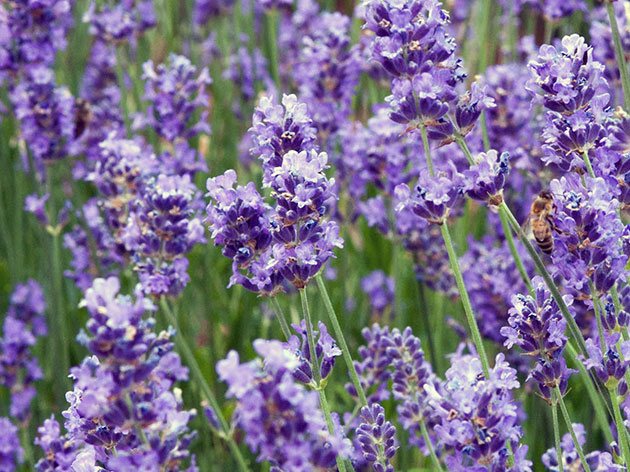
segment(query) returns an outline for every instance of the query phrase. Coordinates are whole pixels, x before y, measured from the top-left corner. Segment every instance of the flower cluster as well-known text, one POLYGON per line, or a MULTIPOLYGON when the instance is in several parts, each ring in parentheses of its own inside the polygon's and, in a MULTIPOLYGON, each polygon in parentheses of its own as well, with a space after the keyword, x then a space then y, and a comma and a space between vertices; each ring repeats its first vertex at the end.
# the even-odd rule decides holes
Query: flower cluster
MULTIPOLYGON (((306 322, 302 320, 301 324, 292 326, 293 330, 300 336, 292 335, 286 344, 285 348, 296 355, 300 361, 300 365, 292 372, 295 379, 304 383, 308 384, 313 381, 313 357, 311 356, 306 326, 306 322)), ((331 373, 335 363, 335 358, 343 354, 337 346, 335 341, 329 333, 324 323, 320 321, 318 324, 318 331, 312 332, 315 337, 315 358, 319 364, 319 370, 322 380, 325 380, 331 373)))
POLYGON ((395 190, 398 203, 395 211, 400 212, 408 209, 418 216, 433 224, 441 225, 445 223, 450 211, 458 202, 463 193, 464 185, 462 176, 452 164, 445 170, 435 176, 431 176, 427 173, 421 173, 413 191, 405 184, 398 185, 395 190))
POLYGON ((90 24, 90 30, 91 34, 100 40, 110 43, 115 43, 132 40, 148 29, 154 27, 157 23, 153 6, 153 2, 149 0, 123 0, 119 2, 112 2, 102 5, 97 8, 96 4, 91 4, 89 9, 82 19, 90 24))
POLYGON ((260 358, 241 364, 238 354, 232 350, 226 358, 217 364, 218 377, 228 384, 227 396, 237 401, 233 417, 234 425, 244 432, 246 445, 256 454, 258 462, 269 461, 275 470, 301 470, 328 469, 334 467, 336 458, 346 456, 348 447, 345 440, 338 433, 332 434, 328 432, 316 392, 308 390, 294 379, 293 372, 300 367, 300 360, 279 341, 256 340, 253 346, 260 358))
POLYGON ((340 125, 346 121, 350 113, 354 91, 359 79, 360 69, 357 59, 356 49, 351 47, 349 34, 351 19, 340 13, 323 13, 317 17, 311 33, 303 39, 303 44, 294 72, 298 87, 300 97, 308 106, 314 123, 321 137, 325 137, 337 131, 340 125))
POLYGON ((586 187, 582 183, 581 179, 574 173, 551 182, 550 186, 556 208, 553 221, 556 228, 554 239, 553 259, 556 264, 556 271, 576 293, 576 298, 584 298, 577 295, 584 294, 587 298, 591 295, 588 285, 590 281, 598 292, 606 292, 619 280, 625 280, 626 276, 625 266, 628 260, 628 255, 624 247, 625 226, 619 219, 617 212, 619 203, 614 197, 609 185, 601 178, 593 179, 585 177, 586 187))
POLYGON ((394 121, 405 124, 412 128, 423 126, 428 128, 429 138, 446 143, 450 142, 455 131, 453 121, 457 126, 460 135, 468 135, 483 110, 494 106, 494 101, 487 94, 484 88, 475 83, 467 93, 460 94, 456 87, 466 78, 460 60, 456 55, 456 42, 448 32, 449 15, 438 1, 422 0, 409 0, 402 2, 389 1, 368 4, 365 27, 374 33, 375 37, 371 47, 373 56, 392 77, 392 95, 386 99, 392 111, 391 116, 394 121), (450 111, 453 116, 447 116, 450 111))
POLYGON ((146 293, 156 296, 166 295, 177 296, 183 289, 189 280, 187 272, 188 265, 187 254, 195 244, 205 242, 204 228, 197 214, 201 204, 199 191, 191 181, 189 175, 159 175, 145 178, 129 219, 124 235, 125 247, 133 254, 142 286, 146 293))
MULTIPOLYGON (((516 14, 526 7, 530 7, 544 15, 544 17, 550 21, 558 21, 561 19, 569 16, 576 12, 580 11, 584 12, 588 9, 585 0, 512 0, 515 8, 516 14)), ((507 0, 503 0, 504 4, 507 0)))
POLYGON ((53 470, 53 464, 81 459, 92 468, 104 467, 110 470, 124 470, 135 467, 173 471, 180 470, 190 462, 190 470, 196 470, 188 447, 193 436, 188 432, 187 423, 195 412, 182 409, 181 391, 173 387, 175 382, 187 379, 187 370, 182 366, 178 355, 172 352, 171 332, 154 333, 154 319, 144 317, 145 312, 153 310, 153 305, 138 292, 135 299, 119 294, 120 281, 113 277, 108 279, 96 279, 92 287, 87 290, 82 305, 87 308, 90 315, 86 333, 80 334, 80 339, 91 353, 80 365, 70 369, 75 388, 66 395, 71 407, 63 413, 67 434, 64 442, 60 444, 58 425, 49 421, 44 426, 40 443, 47 455, 38 465, 38 470, 53 470))
POLYGON ((563 37, 560 51, 550 44, 541 46, 539 56, 529 63, 530 77, 527 87, 535 97, 539 95, 546 110, 547 125, 543 132, 545 154, 542 159, 548 164, 553 163, 565 169, 583 169, 582 155, 598 145, 604 134, 602 124, 610 98, 607 81, 604 77, 604 65, 592 59, 592 50, 578 34, 563 37))
POLYGON ((67 145, 73 140, 75 132, 75 100, 67 89, 63 87, 56 87, 53 70, 43 66, 34 66, 25 73, 24 79, 17 84, 11 92, 10 97, 16 117, 19 122, 22 137, 29 147, 32 153, 37 171, 41 173, 43 164, 50 161, 61 159, 67 156, 67 145))
POLYGON ((66 34, 72 23, 71 0, 22 0, 20 1, 4 2, 0 7, 0 69, 0 81, 8 73, 14 74, 34 66, 52 67, 57 52, 65 48, 66 44, 66 34))
POLYGON ((18 435, 18 429, 9 419, 0 417, 0 467, 2 470, 9 471, 17 470, 20 464, 22 464, 24 460, 24 453, 18 435))
POLYGON ((526 355, 530 356, 536 360, 536 364, 530 373, 530 377, 536 381, 542 396, 550 402, 553 397, 552 391, 558 387, 560 394, 565 394, 568 384, 568 379, 573 371, 567 367, 563 357, 563 352, 567 342, 567 338, 565 334, 566 323, 556 303, 551 296, 545 284, 541 278, 537 277, 532 280, 535 291, 535 296, 519 294, 512 296, 512 307, 509 311, 508 326, 501 328, 501 335, 506 338, 505 345, 509 348, 517 344, 526 355))
POLYGON ((458 353, 451 358, 451 366, 446 372, 444 381, 437 388, 431 385, 426 386, 429 404, 434 413, 436 441, 444 448, 445 462, 450 471, 478 470, 531 471, 531 462, 526 459, 527 447, 519 444, 519 440, 522 435, 518 422, 517 403, 512 399, 511 391, 519 387, 515 372, 504 359, 503 354, 498 354, 488 379, 482 375, 481 362, 477 356, 458 353), (512 465, 507 461, 513 451, 512 465))
POLYGON ((17 285, 10 299, 10 304, 3 325, 3 336, 0 342, 0 384, 9 389, 11 398, 10 411, 10 416, 21 423, 27 422, 30 415, 30 405, 36 394, 34 382, 42 378, 42 373, 38 361, 30 352, 38 338, 47 334, 45 315, 46 305, 42 289, 38 283, 30 279, 27 283, 17 285))
POLYGON ((394 291, 394 279, 386 275, 383 271, 378 270, 370 273, 361 280, 361 288, 367 296, 369 300, 373 315, 378 319, 391 314, 393 308, 395 292, 394 291))
POLYGON ((509 163, 510 155, 506 152, 499 154, 496 150, 491 150, 486 153, 480 153, 474 158, 475 162, 463 173, 464 177, 464 190, 469 197, 475 200, 485 201, 490 205, 496 206, 503 202, 503 191, 509 171, 509 163))
MULTIPOLYGON (((562 456, 561 458, 562 466, 562 470, 582 470, 580 458, 570 433, 566 433, 562 438, 560 444, 562 456)), ((585 457, 590 469, 594 471, 604 470, 611 472, 624 470, 622 466, 615 463, 611 454, 607 452, 595 451, 585 455, 585 457)), ((542 457, 543 463, 548 470, 553 471, 560 470, 556 448, 550 448, 542 457)), ((583 448, 586 443, 586 432, 583 425, 578 423, 573 423, 573 429, 577 437, 580 447, 583 448)))
POLYGON ((314 131, 303 104, 297 102, 296 96, 283 96, 283 106, 273 105, 269 99, 263 98, 254 118, 254 127, 250 130, 254 138, 253 154, 259 156, 263 164, 264 186, 269 188, 277 206, 269 209, 253 186, 233 188, 236 178, 234 171, 227 171, 224 175, 208 180, 209 195, 212 201, 208 206, 208 220, 216 245, 234 244, 225 248, 223 252, 234 261, 232 283, 238 283, 251 290, 266 294, 272 294, 282 289, 281 284, 284 279, 297 288, 303 288, 333 254, 333 249, 342 245, 337 223, 326 218, 336 198, 333 188, 334 181, 327 178, 324 171, 327 167, 327 153, 319 153, 313 140, 314 131), (239 235, 233 232, 235 227, 240 227, 239 235))
POLYGON ((390 461, 396 453, 397 447, 395 436, 396 430, 393 424, 385 419, 385 415, 383 407, 376 402, 368 406, 364 406, 361 410, 361 417, 362 421, 356 429, 356 434, 364 460, 372 467, 375 472, 394 472, 394 468, 390 461))

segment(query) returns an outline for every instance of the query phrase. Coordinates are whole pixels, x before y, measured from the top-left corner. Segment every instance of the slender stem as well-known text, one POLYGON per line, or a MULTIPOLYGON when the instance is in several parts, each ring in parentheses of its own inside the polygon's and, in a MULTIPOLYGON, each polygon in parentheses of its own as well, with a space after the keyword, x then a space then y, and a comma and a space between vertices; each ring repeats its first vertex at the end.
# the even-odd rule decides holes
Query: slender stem
POLYGON ((491 45, 490 22, 492 18, 493 6, 492 0, 482 0, 481 25, 479 32, 479 44, 481 55, 478 72, 481 73, 485 72, 486 68, 490 63, 491 45))
MULTIPOLYGON (((324 390, 322 387, 322 381, 319 361, 316 350, 314 331, 310 311, 306 289, 304 288, 299 290, 304 320, 306 325, 307 336, 307 340, 309 348, 313 376, 320 400, 321 405, 329 432, 334 435, 334 426, 332 420, 330 409, 324 390)), ((340 472, 345 472, 345 464, 339 456, 336 459, 337 465, 340 472)))
POLYGON ((520 227, 516 219, 504 201, 499 206, 499 212, 503 212, 513 230, 518 234, 521 241, 535 264, 537 270, 543 278, 552 296, 558 305, 561 312, 566 321, 572 336, 577 344, 579 353, 588 357, 585 341, 577 324, 570 312, 558 288, 547 270, 538 253, 520 227))
POLYGON ((349 349, 339 322, 321 275, 321 272, 315 277, 319 290, 324 302, 325 308, 330 319, 337 341, 340 345, 345 362, 348 369, 354 387, 357 393, 360 402, 362 406, 367 406, 368 402, 352 359, 349 349))
POLYGON ((30 439, 27 425, 23 424, 20 428, 20 433, 21 443, 24 454, 24 461, 23 465, 28 469, 26 470, 31 470, 31 468, 34 464, 32 443, 30 439))
POLYGON ((421 432, 426 446, 429 451, 429 454, 434 465, 434 470, 442 472, 443 469, 439 460, 436 454, 429 434, 424 419, 420 423, 421 432))
POLYGON ((628 445, 628 439, 627 432, 620 409, 619 400, 617 395, 616 386, 609 387, 610 397, 614 415, 615 423, 617 430, 618 442, 620 446, 624 465, 628 466, 628 459, 630 456, 628 445))
POLYGON ((505 212, 499 211, 499 215, 504 235, 510 251, 520 275, 528 290, 531 296, 534 294, 534 290, 531 281, 516 247, 514 238, 505 212))
POLYGON ((592 165, 587 151, 585 149, 582 154, 585 165, 588 173, 590 177, 595 178, 595 174, 592 165))
POLYGON ((277 95, 282 93, 282 86, 280 78, 278 60, 278 46, 277 42, 278 36, 278 17, 279 13, 276 11, 268 11, 266 15, 266 28, 267 40, 269 51, 269 63, 272 77, 277 89, 276 91, 277 95))
POLYGON ((615 54, 621 78, 624 97, 624 106, 626 111, 630 111, 630 79, 621 40, 617 21, 612 1, 607 1, 606 6, 611 28, 615 54))
POLYGON ((120 100, 122 108, 125 127, 126 132, 129 138, 131 131, 131 125, 126 82, 125 81, 125 74, 123 69, 122 58, 123 57, 121 47, 122 46, 116 47, 116 72, 117 80, 120 91, 120 100))
POLYGON ((491 148, 488 131, 487 122, 487 117, 485 109, 481 114, 480 117, 480 122, 482 134, 482 138, 484 147, 484 149, 487 153, 491 148))
POLYGON ((291 335, 288 323, 287 323, 285 315, 281 307, 277 298, 272 296, 272 302, 275 308, 276 312, 276 318, 278 319, 281 329, 286 340, 290 340, 289 339, 291 335))
POLYGON ((592 472, 587 462, 582 448, 578 440, 577 436, 575 432, 567 409, 560 391, 556 386, 555 392, 565 423, 573 441, 573 443, 579 456, 582 466, 585 472, 592 472))
POLYGON ((598 301, 597 291, 592 281, 591 282, 590 278, 588 283, 594 310, 596 321, 598 333, 600 348, 603 354, 605 354, 607 350, 606 347, 606 343, 604 337, 604 330, 602 322, 602 317, 598 301))
POLYGON ((573 366, 577 368, 579 372, 579 376, 583 379, 583 383, 586 387, 588 395, 593 406, 598 425, 608 443, 613 442, 613 437, 610 430, 609 417, 607 413, 607 405, 604 401, 603 392, 599 392, 591 378, 583 363, 579 360, 578 355, 572 343, 568 342, 566 346, 566 351, 568 354, 573 366))
POLYGON ((457 135, 456 134, 454 138, 457 143, 464 153, 469 164, 471 165, 475 164, 474 158, 466 142, 462 136, 457 135))
POLYGON ((490 376, 490 367, 481 336, 467 291, 464 282, 463 277, 457 256, 455 252, 449 230, 446 222, 440 226, 441 232, 447 251, 451 268, 453 272, 469 327, 474 345, 480 358, 484 375, 488 379, 490 376))
MULTIPOLYGON (((442 237, 448 254, 450 266, 454 276, 473 341, 482 365, 484 376, 488 379, 490 375, 490 367, 477 323, 473 311, 469 296, 465 286, 458 258, 454 248, 446 220, 440 226, 442 237)), ((427 145, 424 146, 425 156, 429 170, 432 176, 434 175, 433 170, 432 156, 427 145)), ((423 144, 426 139, 426 130, 423 126, 421 130, 423 138, 423 144)))
POLYGON ((226 440, 231 451, 238 464, 239 468, 242 472, 248 472, 249 468, 239 448, 230 432, 230 428, 223 414, 219 404, 206 379, 189 345, 178 327, 178 321, 166 298, 162 297, 160 303, 163 311, 166 316, 168 321, 175 329, 176 344, 196 380, 197 384, 201 390, 204 398, 214 410, 221 426, 223 434, 219 435, 226 440))
POLYGON ((52 268, 53 296, 55 315, 55 328, 58 332, 57 337, 57 348, 60 365, 58 365, 59 371, 65 374, 53 376, 58 379, 57 392, 56 392, 60 406, 63 404, 68 386, 67 375, 69 367, 69 346, 66 315, 63 308, 64 304, 63 297, 63 273, 61 259, 61 247, 60 228, 55 228, 52 234, 52 268))
POLYGON ((434 170, 433 163, 431 157, 431 153, 426 127, 427 126, 421 125, 420 129, 425 157, 430 175, 433 176, 434 174, 434 170))
POLYGON ((560 444, 560 437, 558 417, 557 410, 557 403, 555 399, 552 399, 551 409, 552 411, 552 418, 554 434, 554 439, 557 458, 558 466, 558 472, 564 472, 562 450, 560 444))

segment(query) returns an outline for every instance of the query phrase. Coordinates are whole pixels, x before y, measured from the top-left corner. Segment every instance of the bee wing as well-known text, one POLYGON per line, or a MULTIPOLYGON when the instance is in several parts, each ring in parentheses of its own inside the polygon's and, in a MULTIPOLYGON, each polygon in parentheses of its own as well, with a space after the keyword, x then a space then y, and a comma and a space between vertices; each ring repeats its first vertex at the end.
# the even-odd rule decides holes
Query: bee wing
POLYGON ((530 240, 533 239, 532 222, 532 218, 531 214, 530 214, 521 226, 519 233, 519 237, 523 237, 523 236, 530 240))

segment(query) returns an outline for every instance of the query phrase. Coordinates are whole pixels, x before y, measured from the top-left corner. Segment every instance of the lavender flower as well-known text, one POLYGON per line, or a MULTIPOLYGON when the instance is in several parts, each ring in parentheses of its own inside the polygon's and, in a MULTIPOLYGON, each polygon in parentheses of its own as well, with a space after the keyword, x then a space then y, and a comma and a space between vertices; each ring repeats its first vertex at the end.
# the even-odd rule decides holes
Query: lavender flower
POLYGON ((475 158, 475 163, 468 169, 464 171, 464 190, 468 196, 475 200, 486 201, 489 205, 496 206, 503 202, 503 191, 509 171, 509 153, 505 152, 499 154, 496 150, 491 150, 486 153, 479 153, 475 158))
MULTIPOLYGON (((303 319, 299 325, 292 325, 293 330, 300 336, 292 335, 284 347, 294 353, 300 361, 300 366, 293 373, 295 379, 307 384, 313 381, 313 360, 310 351, 306 323, 303 319)), ((318 331, 314 331, 315 341, 315 358, 318 360, 321 379, 325 381, 331 372, 335 362, 335 358, 342 354, 335 341, 329 333, 324 323, 320 321, 318 324, 318 331)))
POLYGON ((31 68, 21 82, 10 92, 10 99, 14 107, 15 115, 20 124, 20 129, 22 137, 29 147, 35 160, 36 171, 42 172, 43 164, 48 161, 61 159, 67 156, 67 145, 74 139, 74 99, 66 88, 56 87, 52 70, 40 65, 31 68))
POLYGON ((204 26, 210 19, 230 12, 237 0, 195 0, 194 5, 194 13, 193 17, 194 21, 197 26, 204 26))
POLYGON ((362 421, 357 428, 356 432, 358 440, 364 460, 372 467, 375 472, 394 472, 394 468, 390 461, 395 454, 397 447, 395 436, 396 430, 392 423, 385 420, 385 415, 383 407, 377 403, 374 403, 369 406, 364 406, 361 410, 361 415, 362 421))
POLYGON ((349 31, 350 27, 350 18, 337 12, 333 13, 323 13, 316 18, 311 33, 303 39, 303 43, 294 73, 301 98, 307 105, 320 136, 325 137, 335 132, 347 120, 350 113, 354 90, 358 83, 360 71, 356 49, 351 47, 349 31))
POLYGON ((281 342, 256 340, 253 346, 260 358, 247 363, 240 363, 238 354, 232 350, 226 358, 217 364, 218 377, 228 384, 227 396, 237 401, 233 419, 234 425, 244 432, 246 445, 256 454, 258 462, 269 461, 276 470, 308 470, 334 467, 336 457, 347 456, 347 443, 340 436, 329 434, 323 415, 319 407, 317 393, 306 389, 302 384, 295 381, 292 373, 301 363, 281 342))
POLYGON ((386 313, 391 313, 393 306, 395 293, 394 290, 394 279, 388 276, 382 271, 378 270, 370 273, 361 280, 361 288, 368 297, 372 311, 375 317, 379 318, 383 317, 386 313))
POLYGON ((9 73, 14 74, 24 69, 40 66, 48 67, 52 66, 57 52, 65 48, 67 31, 72 24, 71 2, 67 0, 21 0, 23 1, 5 2, 0 8, 0 28, 3 32, 0 39, 0 78, 9 73))
POLYGON ((588 283, 589 279, 600 293, 607 292, 618 279, 625 279, 625 267, 628 257, 623 248, 624 227, 617 215, 618 201, 613 197, 609 187, 603 179, 585 178, 586 189, 576 175, 569 175, 553 181, 550 185, 556 207, 554 222, 557 229, 554 239, 554 250, 552 254, 556 267, 555 271, 565 279, 567 283, 575 292, 585 294, 586 298, 590 297, 588 283))
POLYGON ((157 24, 152 1, 146 0, 124 0, 113 5, 106 4, 97 9, 95 4, 91 4, 89 9, 84 15, 83 20, 90 24, 90 33, 99 39, 108 43, 116 43, 131 40, 157 24))
POLYGON ((208 105, 208 97, 206 93, 206 88, 211 82, 208 70, 204 68, 197 74, 197 70, 187 58, 181 55, 171 54, 166 63, 155 66, 151 60, 143 65, 143 78, 145 82, 145 98, 150 104, 147 114, 149 122, 147 124, 153 128, 159 136, 170 142, 174 142, 178 139, 187 139, 201 132, 209 133, 209 128, 207 122, 208 113, 206 109, 208 105), (197 108, 203 109, 196 123, 190 123, 197 108))
POLYGON ((407 207, 417 215, 431 223, 440 225, 445 223, 450 211, 455 205, 462 194, 463 187, 462 177, 452 164, 446 171, 432 177, 425 173, 421 173, 413 192, 404 183, 396 188, 396 195, 398 203, 395 211, 399 212, 407 207))
MULTIPOLYGON (((566 323, 555 301, 551 296, 543 280, 539 277, 535 277, 532 281, 535 291, 535 297, 519 294, 515 295, 512 300, 513 307, 509 311, 508 326, 501 328, 501 333, 506 339, 505 344, 509 349, 514 345, 518 345, 526 355, 531 356, 537 360, 536 366, 532 370, 529 377, 536 381, 542 396, 550 402, 552 398, 552 390, 557 387, 561 394, 565 394, 568 384, 568 378, 575 371, 568 369, 563 358, 563 353, 567 340, 565 333, 566 323)), ((570 303, 571 299, 564 300, 570 303)))
POLYGON ((21 446, 18 434, 18 429, 8 418, 0 417, 0 470, 8 472, 11 472, 17 469, 24 459, 24 452, 21 446))
POLYGON ((592 50, 578 34, 562 38, 562 48, 559 52, 554 46, 542 45, 537 59, 530 62, 529 66, 531 77, 527 87, 533 94, 540 95, 544 106, 548 109, 547 118, 548 125, 543 134, 545 154, 543 161, 556 164, 568 169, 576 168, 583 169, 582 154, 597 146, 599 141, 603 136, 604 130, 601 124, 609 101, 608 84, 603 76, 604 66, 592 59, 592 50))
POLYGON ((140 193, 122 237, 126 247, 139 260, 134 269, 138 271, 141 283, 146 293, 156 296, 166 295, 177 296, 183 289, 189 280, 187 273, 188 262, 185 257, 195 244, 205 242, 204 228, 197 214, 200 204, 199 193, 188 175, 181 176, 160 174, 156 177, 148 177, 142 185, 140 193))
POLYGON ((576 12, 581 11, 585 12, 587 9, 586 1, 582 0, 515 0, 517 11, 521 11, 526 6, 530 6, 535 10, 541 12, 549 21, 558 21, 571 15, 576 12))
MULTIPOLYGON (((560 445, 561 446, 563 470, 582 470, 580 458, 570 434, 566 433, 562 438, 560 445)), ((623 470, 623 466, 614 463, 612 455, 607 452, 593 451, 585 456, 587 462, 591 470, 596 471, 603 470, 611 472, 623 470)), ((556 448, 549 448, 543 455, 542 460, 548 471, 560 471, 556 448)), ((573 423, 573 429, 577 437, 579 445, 583 448, 586 443, 586 432, 583 425, 578 423, 573 423)))
MULTIPOLYGON (((154 320, 142 316, 155 307, 137 291, 135 299, 118 294, 121 282, 114 277, 107 279, 96 279, 93 286, 87 290, 81 305, 87 308, 90 315, 86 333, 82 333, 78 338, 93 353, 78 366, 71 369, 71 377, 74 381, 74 389, 66 395, 71 407, 64 412, 68 440, 74 442, 80 456, 93 467, 100 466, 115 470, 125 470, 132 466, 141 466, 152 470, 159 467, 171 471, 179 470, 191 461, 191 470, 196 470, 188 448, 193 436, 187 431, 187 423, 195 412, 182 410, 181 392, 173 387, 174 382, 187 379, 187 369, 182 366, 178 355, 172 352, 171 332, 153 333, 154 320), (92 448, 97 454, 89 454, 92 448)), ((50 440, 41 442, 45 448, 51 447, 55 441, 54 435, 50 440)))
POLYGON ((324 172, 327 167, 327 153, 319 153, 312 139, 313 133, 304 105, 296 101, 296 97, 284 95, 282 106, 274 106, 270 100, 263 98, 254 118, 254 125, 250 131, 256 144, 251 153, 257 153, 263 164, 263 185, 271 188, 276 205, 270 212, 265 209, 262 201, 253 187, 232 189, 236 178, 233 172, 226 173, 221 179, 211 179, 208 183, 211 197, 220 204, 217 212, 209 205, 209 219, 214 237, 225 243, 230 243, 238 237, 228 228, 236 223, 237 213, 225 213, 231 208, 240 209, 243 196, 251 201, 246 204, 253 207, 254 212, 243 215, 247 219, 252 218, 253 228, 243 227, 246 236, 235 241, 235 248, 225 248, 224 253, 234 260, 232 282, 237 282, 249 289, 270 295, 281 289, 280 282, 284 279, 297 288, 303 288, 334 254, 333 249, 343 244, 337 223, 326 218, 336 198, 333 180, 327 178, 324 172), (245 242, 261 236, 255 246, 243 247, 245 242), (236 251, 242 251, 240 261, 235 258, 236 251), (268 228, 258 228, 257 224, 268 225, 268 228), (271 235, 273 241, 267 241, 267 234, 271 235))
POLYGON ((524 459, 528 447, 519 444, 522 433, 518 423, 517 406, 511 396, 511 390, 518 388, 519 384, 516 378, 516 372, 504 359, 503 354, 498 354, 488 379, 483 377, 480 360, 477 356, 463 354, 459 352, 451 358, 451 367, 447 370, 444 382, 437 388, 430 384, 426 386, 428 401, 436 416, 437 424, 434 429, 438 443, 444 448, 445 460, 448 470, 459 471, 481 468, 498 470, 531 471, 531 462, 524 459), (508 446, 513 451, 514 465, 508 466, 508 446))
POLYGON ((261 159, 263 168, 263 182, 266 186, 271 182, 273 169, 282 165, 284 154, 291 150, 296 151, 309 151, 316 148, 315 138, 316 132, 311 119, 307 113, 306 105, 298 101, 296 95, 283 95, 281 104, 275 104, 272 98, 263 96, 260 100, 253 117, 253 124, 249 132, 253 139, 254 145, 250 151, 252 157, 261 159))
POLYGON ((10 416, 20 422, 26 422, 30 416, 30 405, 36 394, 34 383, 42 377, 42 372, 38 362, 31 351, 38 338, 47 334, 45 316, 46 305, 42 289, 36 281, 30 280, 24 284, 18 284, 11 296, 10 303, 3 325, 3 336, 0 342, 0 383, 10 391, 11 400, 10 405, 10 416))

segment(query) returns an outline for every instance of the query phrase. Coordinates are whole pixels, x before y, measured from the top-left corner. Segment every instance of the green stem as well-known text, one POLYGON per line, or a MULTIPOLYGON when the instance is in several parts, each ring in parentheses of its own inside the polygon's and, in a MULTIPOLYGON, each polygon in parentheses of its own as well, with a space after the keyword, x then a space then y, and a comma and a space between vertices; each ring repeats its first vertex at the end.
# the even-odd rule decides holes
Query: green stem
POLYGON ((269 62, 272 78, 277 88, 276 93, 281 96, 282 90, 282 86, 280 78, 278 60, 278 46, 277 42, 278 32, 278 17, 279 13, 276 11, 269 11, 266 15, 266 26, 267 42, 269 54, 269 62))
POLYGON ((126 133, 128 138, 131 134, 131 128, 130 115, 127 90, 122 61, 122 50, 120 45, 116 49, 116 72, 117 80, 120 91, 120 100, 122 108, 126 133))
POLYGON ((615 423, 617 430, 618 441, 620 446, 623 461, 624 465, 628 466, 628 459, 630 456, 628 445, 628 439, 627 432, 620 409, 619 400, 617 395, 616 386, 609 387, 610 397, 614 415, 615 423))
POLYGON ((166 316, 169 323, 174 327, 177 347, 183 356, 197 384, 201 390, 204 398, 214 410, 222 429, 222 434, 220 436, 226 440, 231 451, 238 464, 239 468, 242 472, 248 472, 249 468, 243 456, 230 431, 230 428, 223 414, 219 404, 206 379, 188 343, 179 329, 177 317, 171 308, 167 300, 163 297, 160 302, 163 311, 166 316))
POLYGON ((362 406, 367 406, 368 402, 352 359, 347 343, 331 301, 321 275, 321 272, 315 276, 317 285, 324 302, 325 308, 329 317, 338 342, 341 348, 343 357, 347 367, 354 387, 357 393, 360 402, 362 406))
POLYGON ((464 282, 458 258, 455 252, 449 230, 446 221, 440 227, 441 232, 447 251, 451 269, 454 275, 469 328, 471 332, 472 339, 481 361, 483 372, 486 379, 490 379, 490 368, 480 332, 475 318, 470 300, 464 282))
POLYGON ((557 403, 554 398, 551 405, 552 415, 553 428, 554 432, 554 439, 557 458, 558 466, 558 472, 564 472, 562 451, 560 444, 560 438, 559 425, 557 411, 557 403))
POLYGON ((287 323, 285 315, 281 307, 277 298, 272 296, 272 302, 275 308, 276 312, 276 318, 278 319, 281 329, 286 340, 290 340, 289 339, 291 335, 288 323, 287 323))
POLYGON ((34 464, 32 443, 29 437, 29 433, 27 425, 23 424, 20 428, 20 435, 22 448, 24 452, 24 460, 23 465, 28 469, 26 470, 31 470, 31 468, 34 464))
POLYGON ((571 436, 572 440, 580 459, 580 461, 585 472, 592 472, 587 462, 583 451, 573 427, 569 414, 560 391, 558 387, 555 387, 555 392, 565 422, 568 430, 571 436))
POLYGON ((488 132, 486 111, 485 110, 481 112, 480 121, 482 134, 482 138, 485 152, 490 151, 491 147, 488 132))
POLYGON ((604 330, 602 322, 602 318, 599 305, 598 300, 597 292, 593 282, 589 279, 588 283, 593 305, 596 321, 598 333, 600 348, 603 354, 605 354, 607 350, 606 347, 606 343, 604 337, 604 330))
POLYGON ((464 153, 468 162, 470 165, 474 165, 475 163, 474 157, 473 157, 471 152, 466 142, 463 137, 459 135, 455 135, 454 139, 457 143, 464 153))
POLYGON ((503 212, 513 230, 518 234, 520 239, 533 261, 537 270, 543 278, 552 296, 558 305, 561 312, 566 321, 572 336, 577 344, 579 353, 588 357, 585 341, 577 324, 570 312, 558 288, 547 270, 538 253, 522 230, 516 219, 505 202, 502 202, 499 206, 499 212, 503 212))
MULTIPOLYGON (((447 223, 445 220, 440 226, 440 230, 445 244, 449 259, 450 266, 455 278, 456 283, 471 334, 471 336, 481 362, 484 375, 488 379, 490 375, 490 367, 477 323, 473 311, 469 296, 465 286, 458 258, 456 254, 448 227, 447 223)), ((432 176, 434 176, 432 158, 428 145, 425 144, 424 148, 427 165, 432 176)), ((426 129, 421 126, 421 131, 423 139, 423 144, 426 140, 426 129)))
POLYGON ((420 423, 421 432, 426 446, 429 451, 429 454, 434 465, 434 470, 441 472, 443 471, 441 464, 436 454, 429 434, 424 419, 420 423))
POLYGON ((431 157, 431 153, 426 127, 427 126, 421 125, 420 129, 425 157, 430 175, 433 176, 434 174, 434 170, 433 163, 431 157))
POLYGON ((54 228, 52 235, 52 268, 53 296, 55 315, 55 328, 59 334, 55 337, 57 340, 57 349, 59 357, 58 373, 63 372, 63 375, 54 375, 58 380, 57 393, 59 404, 63 406, 65 399, 65 394, 68 389, 68 384, 67 377, 69 366, 69 348, 67 325, 68 320, 65 315, 63 307, 64 306, 63 297, 64 292, 63 287, 63 273, 61 259, 61 247, 60 228, 54 228))
POLYGON ((624 97, 624 107, 626 111, 630 111, 630 77, 628 73, 628 68, 626 62, 614 8, 612 1, 607 1, 606 6, 611 28, 615 54, 621 78, 624 97))
MULTIPOLYGON (((304 320, 306 325, 307 338, 310 354, 313 378, 318 392, 322 409, 326 422, 328 430, 331 434, 334 434, 334 426, 332 420, 330 408, 323 388, 319 360, 316 351, 315 337, 306 290, 305 288, 299 290, 304 320)), ((345 464, 340 456, 336 457, 337 466, 340 472, 345 472, 345 464)))
POLYGON ((482 4, 481 7, 480 18, 481 24, 480 24, 478 41, 480 54, 480 59, 478 73, 483 73, 490 62, 491 47, 490 40, 490 20, 492 17, 492 0, 481 0, 482 4))
POLYGON ((520 275, 530 294, 533 296, 534 290, 531 281, 516 247, 514 238, 505 212, 499 211, 499 215, 504 235, 509 248, 520 275))
POLYGON ((588 173, 590 177, 595 178, 595 174, 589 157, 588 153, 585 149, 582 154, 583 155, 583 159, 588 173))

